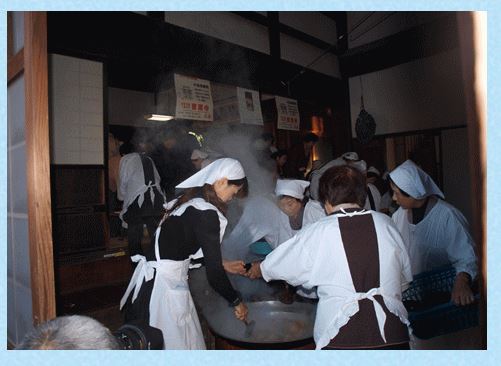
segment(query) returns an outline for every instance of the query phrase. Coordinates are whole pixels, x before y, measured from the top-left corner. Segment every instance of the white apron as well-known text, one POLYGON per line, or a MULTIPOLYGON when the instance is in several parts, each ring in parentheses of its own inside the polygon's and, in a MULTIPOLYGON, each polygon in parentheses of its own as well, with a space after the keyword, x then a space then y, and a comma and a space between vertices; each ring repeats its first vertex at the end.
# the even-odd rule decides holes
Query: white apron
MULTIPOLYGON (((132 261, 138 263, 128 287, 120 303, 120 310, 134 288, 132 303, 137 297, 143 281, 150 281, 156 269, 155 280, 150 298, 149 307, 150 316, 149 325, 162 331, 164 339, 164 349, 175 350, 186 350, 195 349, 202 350, 206 348, 199 320, 188 285, 188 271, 190 267, 190 260, 203 257, 202 249, 182 261, 177 261, 165 259, 161 259, 159 253, 158 240, 161 230, 162 220, 157 229, 155 237, 155 253, 156 261, 146 261, 145 256, 137 255, 132 257, 132 261)), ((220 237, 224 234, 227 221, 215 206, 200 198, 195 198, 185 203, 170 214, 174 216, 179 216, 190 206, 203 210, 211 209, 216 211, 220 219, 220 237)))
POLYGON ((357 212, 345 212, 326 217, 301 230, 298 234, 275 249, 260 265, 264 280, 281 279, 295 286, 302 285, 308 289, 317 286, 319 300, 314 328, 314 337, 317 350, 325 347, 359 310, 359 300, 368 299, 373 302, 381 337, 386 341, 384 329, 386 314, 374 296, 381 295, 388 310, 399 318, 404 324, 408 325, 407 312, 401 301, 402 287, 412 280, 407 254, 397 229, 386 215, 371 211, 361 211, 357 212), (372 214, 379 243, 380 279, 381 286, 362 293, 356 292, 344 249, 337 218, 345 216, 367 215, 372 214), (334 257, 324 253, 337 253, 334 257))

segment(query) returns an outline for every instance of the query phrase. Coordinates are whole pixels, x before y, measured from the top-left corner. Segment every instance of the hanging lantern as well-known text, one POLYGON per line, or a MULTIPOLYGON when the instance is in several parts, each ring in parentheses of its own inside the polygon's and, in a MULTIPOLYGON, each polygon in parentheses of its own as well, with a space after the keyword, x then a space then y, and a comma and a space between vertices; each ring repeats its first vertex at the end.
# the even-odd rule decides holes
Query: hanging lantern
POLYGON ((371 141, 375 134, 376 124, 374 118, 364 109, 362 81, 360 77, 361 89, 361 109, 357 118, 355 128, 357 139, 361 144, 366 144, 371 141))

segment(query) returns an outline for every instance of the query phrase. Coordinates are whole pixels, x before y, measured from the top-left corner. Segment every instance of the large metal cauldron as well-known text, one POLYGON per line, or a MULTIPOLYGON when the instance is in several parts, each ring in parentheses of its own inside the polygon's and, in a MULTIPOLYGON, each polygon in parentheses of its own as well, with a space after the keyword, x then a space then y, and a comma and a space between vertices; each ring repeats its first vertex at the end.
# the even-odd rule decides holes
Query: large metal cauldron
POLYGON ((249 313, 248 320, 255 322, 251 333, 246 334, 246 326, 243 322, 236 319, 233 313, 233 308, 226 307, 217 309, 211 314, 206 319, 211 329, 218 335, 230 340, 247 343, 285 343, 294 342, 307 339, 312 337, 315 314, 315 307, 308 303, 300 303, 284 304, 279 301, 263 301, 247 303, 249 313))
POLYGON ((206 278, 205 268, 190 271, 190 289, 196 304, 214 334, 238 346, 233 348, 257 348, 261 349, 290 348, 296 348, 305 344, 312 344, 313 327, 316 313, 316 304, 309 301, 286 304, 279 301, 275 290, 263 280, 251 280, 238 276, 229 276, 233 284, 242 293, 249 310, 248 320, 255 322, 251 333, 246 332, 246 325, 235 318, 232 307, 228 306, 227 302, 210 287, 206 278))

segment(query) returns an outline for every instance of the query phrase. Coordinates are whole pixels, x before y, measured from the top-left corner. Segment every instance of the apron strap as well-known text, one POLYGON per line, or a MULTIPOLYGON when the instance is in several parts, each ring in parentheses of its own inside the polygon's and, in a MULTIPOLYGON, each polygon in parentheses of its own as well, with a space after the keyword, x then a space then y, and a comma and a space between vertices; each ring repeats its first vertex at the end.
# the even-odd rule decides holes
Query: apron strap
POLYGON ((360 292, 356 293, 346 301, 343 307, 343 311, 350 305, 354 302, 357 302, 364 299, 368 299, 371 300, 374 306, 376 317, 378 324, 379 329, 381 336, 385 343, 387 342, 386 340, 384 328, 387 316, 383 308, 379 302, 373 297, 376 295, 380 295, 384 298, 389 297, 382 293, 380 288, 373 288, 368 291, 364 293, 360 292))
POLYGON ((164 220, 162 219, 156 230, 155 235, 155 257, 157 261, 159 261, 161 260, 159 252, 159 238, 161 230, 161 226, 162 226, 164 220))
POLYGON ((132 303, 134 302, 138 295, 144 279, 146 282, 151 280, 154 274, 155 262, 147 262, 145 257, 141 255, 135 255, 131 257, 131 261, 138 263, 125 293, 120 302, 120 311, 125 304, 133 288, 134 290, 132 299, 132 303))
POLYGON ((139 153, 143 169, 144 179, 144 183, 149 191, 150 191, 150 196, 152 204, 154 204, 155 193, 153 189, 155 185, 155 180, 154 176, 153 163, 149 157, 144 153, 139 153))

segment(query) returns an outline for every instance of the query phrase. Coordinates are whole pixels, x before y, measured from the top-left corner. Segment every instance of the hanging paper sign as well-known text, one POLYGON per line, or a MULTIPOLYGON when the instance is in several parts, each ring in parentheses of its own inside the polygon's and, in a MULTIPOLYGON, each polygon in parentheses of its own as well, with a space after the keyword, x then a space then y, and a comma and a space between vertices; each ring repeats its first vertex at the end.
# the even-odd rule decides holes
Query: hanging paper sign
POLYGON ((262 117, 260 100, 258 91, 251 90, 237 87, 237 95, 239 110, 240 118, 240 122, 244 124, 263 125, 263 117, 262 117))
POLYGON ((298 106, 297 101, 292 99, 276 96, 275 98, 276 102, 277 112, 278 117, 277 126, 278 129, 292 130, 299 131, 299 126, 300 120, 298 106))
POLYGON ((190 119, 195 120, 213 121, 213 105, 210 81, 201 79, 174 74, 174 78, 176 94, 176 118, 190 119))

